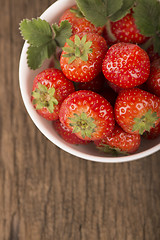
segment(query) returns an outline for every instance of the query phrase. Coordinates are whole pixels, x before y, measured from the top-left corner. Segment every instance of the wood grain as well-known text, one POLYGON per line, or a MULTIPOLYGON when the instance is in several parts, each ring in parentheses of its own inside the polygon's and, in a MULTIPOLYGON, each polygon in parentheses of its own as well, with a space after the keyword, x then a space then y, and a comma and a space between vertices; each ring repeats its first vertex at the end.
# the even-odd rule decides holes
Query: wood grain
POLYGON ((119 240, 160 240, 160 151, 146 158, 128 163, 114 164, 106 164, 87 161, 73 156, 61 150, 45 138, 38 130, 28 116, 21 97, 18 80, 18 68, 20 53, 23 45, 23 41, 19 32, 19 22, 24 18, 30 18, 39 16, 53 1, 27 0, 0 0, 1 5, 0 24, 0 79, 1 83, 0 90, 0 182, 0 240, 119 240))

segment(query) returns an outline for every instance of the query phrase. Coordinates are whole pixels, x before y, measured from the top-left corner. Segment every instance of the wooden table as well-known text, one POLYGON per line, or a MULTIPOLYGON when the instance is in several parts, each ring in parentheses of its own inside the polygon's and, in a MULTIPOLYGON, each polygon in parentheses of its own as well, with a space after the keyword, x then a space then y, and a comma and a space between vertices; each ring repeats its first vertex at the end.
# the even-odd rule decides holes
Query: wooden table
POLYGON ((44 1, 36 0, 0 0, 1 5, 0 24, 0 130, 0 240, 119 240, 160 240, 160 151, 154 154, 141 160, 128 163, 110 164, 104 164, 88 161, 72 156, 58 148, 43 136, 35 126, 27 113, 22 100, 19 87, 18 68, 20 53, 23 45, 23 41, 19 32, 19 22, 24 18, 38 17, 53 1, 49 0, 44 1))

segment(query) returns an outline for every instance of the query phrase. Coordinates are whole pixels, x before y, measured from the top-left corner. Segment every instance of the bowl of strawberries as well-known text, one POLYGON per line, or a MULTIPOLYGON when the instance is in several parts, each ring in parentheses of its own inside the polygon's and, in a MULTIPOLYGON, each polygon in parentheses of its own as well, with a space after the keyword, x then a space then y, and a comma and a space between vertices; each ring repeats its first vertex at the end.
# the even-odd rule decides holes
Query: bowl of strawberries
POLYGON ((20 32, 25 41, 20 58, 19 71, 19 81, 21 93, 27 111, 37 128, 54 144, 63 150, 75 156, 88 160, 99 162, 124 162, 143 158, 160 150, 160 36, 157 18, 160 13, 160 3, 155 0, 146 5, 146 0, 136 2, 132 0, 128 1, 107 0, 90 2, 89 0, 59 0, 50 6, 40 17, 31 19, 23 19, 20 24, 20 32), (150 8, 154 14, 151 16, 150 8))

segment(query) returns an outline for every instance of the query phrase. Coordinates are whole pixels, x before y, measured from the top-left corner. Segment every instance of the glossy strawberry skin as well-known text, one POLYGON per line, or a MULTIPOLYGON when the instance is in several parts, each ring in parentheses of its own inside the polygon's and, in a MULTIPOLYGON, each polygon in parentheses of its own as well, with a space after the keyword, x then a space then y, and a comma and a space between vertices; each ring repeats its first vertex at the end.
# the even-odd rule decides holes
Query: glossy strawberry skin
POLYGON ((148 56, 146 52, 137 45, 136 44, 126 43, 118 43, 113 45, 112 45, 107 52, 105 57, 103 61, 102 69, 103 73, 107 80, 122 88, 132 88, 139 85, 143 84, 147 79, 149 75, 150 71, 150 61, 148 56))
POLYGON ((160 58, 159 58, 155 60, 151 63, 151 69, 150 73, 149 78, 148 78, 146 83, 149 91, 154 94, 158 96, 159 98, 160 96, 160 58))
MULTIPOLYGON (((39 115, 48 120, 54 120, 58 119, 60 106, 63 100, 70 94, 75 91, 75 89, 73 83, 67 79, 61 70, 56 69, 52 68, 48 68, 39 73, 34 79, 32 90, 32 92, 36 90, 38 87, 38 85, 39 83, 45 86, 49 89, 53 87, 55 88, 55 91, 54 96, 58 101, 58 105, 56 105, 55 104, 53 113, 50 113, 46 107, 44 107, 41 109, 36 109, 39 115)), ((36 108, 36 104, 33 104, 34 100, 34 98, 35 97, 31 96, 31 100, 34 107, 36 108)))
POLYGON ((79 144, 87 144, 91 141, 86 141, 79 138, 70 130, 59 121, 59 119, 58 119, 54 121, 53 122, 53 126, 56 131, 63 139, 64 140, 69 143, 72 144, 76 145, 79 144))
MULTIPOLYGON (((95 140, 104 138, 110 134, 113 131, 115 123, 113 111, 113 108, 109 102, 104 98, 98 94, 88 90, 79 90, 69 95, 63 102, 60 109, 59 118, 62 123, 68 128, 69 128, 72 132, 74 128, 73 128, 72 124, 75 121, 70 119, 75 119, 75 115, 82 116, 80 115, 85 114, 86 117, 84 121, 82 121, 84 126, 85 126, 86 120, 90 122, 88 123, 87 124, 87 128, 94 124, 94 129, 92 129, 91 133, 89 138, 86 134, 83 138, 81 131, 74 133, 80 138, 84 140, 95 140)), ((79 123, 77 120, 76 125, 76 127, 79 123)))
POLYGON ((156 114, 158 118, 154 123, 155 127, 160 121, 160 98, 146 91, 142 90, 138 88, 133 88, 131 89, 127 89, 120 92, 116 100, 114 111, 115 115, 115 119, 116 121, 123 130, 129 133, 134 134, 139 134, 139 130, 134 130, 133 132, 133 127, 135 123, 135 119, 137 118, 141 118, 149 111, 156 113, 156 114))
POLYGON ((141 141, 141 136, 138 134, 134 134, 126 133, 122 128, 117 125, 116 125, 113 131, 109 136, 104 139, 98 140, 94 142, 98 148, 99 148, 103 151, 105 151, 105 147, 108 146, 114 149, 118 149, 120 151, 118 152, 127 153, 133 153, 137 151, 140 145, 141 141))
POLYGON ((111 22, 111 28, 112 32, 116 38, 117 40, 117 42, 122 42, 140 44, 144 43, 147 39, 147 37, 141 34, 136 25, 135 22, 132 11, 126 15, 126 16, 119 20, 115 22, 111 22))
POLYGON ((76 13, 71 11, 71 9, 77 10, 78 9, 76 5, 73 6, 73 7, 66 10, 61 17, 59 23, 62 21, 67 20, 70 22, 72 29, 72 33, 73 35, 77 34, 81 32, 89 32, 96 33, 100 35, 102 34, 103 30, 104 27, 97 27, 90 22, 84 17, 77 16, 76 13))
MULTIPOLYGON (((105 39, 101 36, 97 34, 91 33, 87 33, 87 39, 87 41, 91 41, 92 43, 91 47, 92 51, 93 52, 88 54, 88 61, 83 61, 83 60, 79 58, 75 59, 72 63, 68 63, 69 59, 70 58, 64 57, 62 56, 66 54, 66 53, 67 52, 63 51, 60 58, 60 62, 61 68, 63 72, 66 76, 69 79, 76 82, 88 82, 95 78, 101 71, 102 69, 102 63, 104 58, 107 51, 107 45, 105 39)), ((86 33, 83 32, 81 33, 77 35, 79 36, 81 40, 82 38, 86 33)), ((75 40, 75 35, 71 36, 70 40, 73 41, 75 40)), ((69 47, 67 43, 66 42, 64 47, 69 47)))

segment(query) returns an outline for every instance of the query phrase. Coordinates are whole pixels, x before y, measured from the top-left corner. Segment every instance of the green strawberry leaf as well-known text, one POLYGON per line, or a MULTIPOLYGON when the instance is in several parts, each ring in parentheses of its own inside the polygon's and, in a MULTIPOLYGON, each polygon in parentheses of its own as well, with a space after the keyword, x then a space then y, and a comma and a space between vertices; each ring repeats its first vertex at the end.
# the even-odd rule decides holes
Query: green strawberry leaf
POLYGON ((123 0, 84 0, 76 0, 78 7, 88 21, 92 22, 95 26, 104 26, 107 20, 107 18, 109 18, 119 10, 123 4, 123 0))
MULTIPOLYGON (((56 56, 56 48, 59 47, 63 47, 67 37, 68 39, 71 35, 71 26, 69 22, 67 21, 62 21, 60 25, 60 26, 53 24, 52 26, 46 21, 39 18, 35 19, 29 20, 28 19, 24 19, 20 24, 20 30, 22 37, 26 40, 29 45, 27 52, 27 62, 29 67, 34 70, 40 67, 41 67, 42 64, 44 60, 49 58, 53 55, 54 56, 56 56)), ((59 66, 58 63, 57 66, 59 66)))
POLYGON ((75 17, 83 18, 84 16, 80 10, 78 9, 71 8, 70 11, 71 12, 75 14, 77 16, 75 17))
POLYGON ((71 36, 72 32, 71 25, 69 22, 70 21, 65 20, 61 22, 59 27, 57 24, 52 24, 52 26, 55 36, 54 38, 57 43, 59 47, 63 47, 66 41, 66 39, 67 39, 71 36))
POLYGON ((123 0, 123 3, 120 9, 115 13, 111 16, 110 15, 110 20, 114 22, 119 20, 124 17, 127 13, 129 13, 131 8, 132 8, 134 4, 134 0, 123 0))
POLYGON ((141 33, 149 37, 153 36, 157 31, 159 27, 160 9, 160 2, 159 2, 156 0, 139 0, 136 5, 134 9, 134 14, 135 22, 141 33))
POLYGON ((27 54, 27 61, 28 65, 31 69, 35 70, 41 67, 42 64, 44 60, 50 58, 52 55, 54 51, 55 53, 56 46, 55 41, 54 43, 54 39, 53 41, 46 45, 45 43, 44 45, 37 47, 35 47, 31 45, 28 47, 27 54))
POLYGON ((140 31, 140 33, 148 37, 151 37, 153 41, 154 51, 159 53, 160 55, 160 2, 156 0, 138 0, 134 9, 134 14, 135 22, 137 26, 140 31))
POLYGON ((20 29, 21 35, 22 35, 24 40, 25 40, 30 44, 38 47, 52 40, 52 36, 53 36, 52 30, 48 22, 39 18, 35 19, 29 20, 28 19, 24 19, 20 24, 20 29))
POLYGON ((107 14, 105 6, 105 3, 101 0, 76 0, 78 7, 88 21, 92 22, 95 26, 101 26, 105 25, 106 17, 107 19, 107 14))
POLYGON ((111 0, 106 0, 108 1, 104 1, 106 2, 105 6, 106 6, 107 17, 109 17, 109 18, 118 11, 120 10, 123 4, 123 0, 113 0, 115 1, 111 0))

